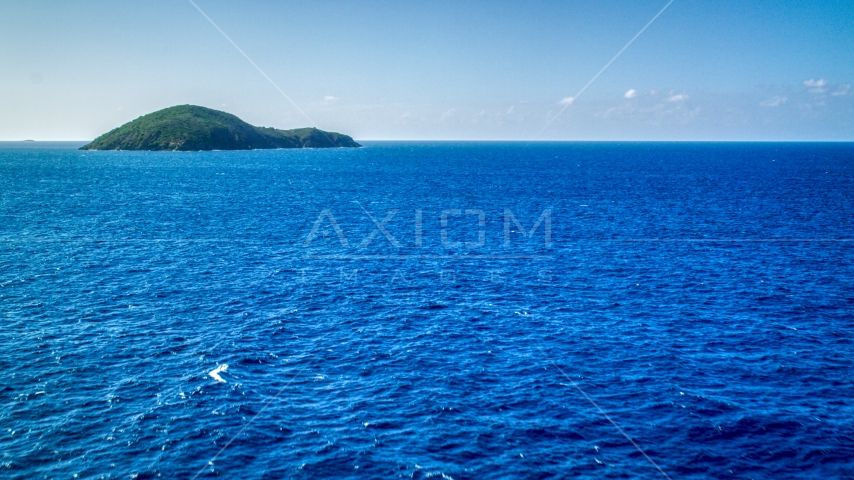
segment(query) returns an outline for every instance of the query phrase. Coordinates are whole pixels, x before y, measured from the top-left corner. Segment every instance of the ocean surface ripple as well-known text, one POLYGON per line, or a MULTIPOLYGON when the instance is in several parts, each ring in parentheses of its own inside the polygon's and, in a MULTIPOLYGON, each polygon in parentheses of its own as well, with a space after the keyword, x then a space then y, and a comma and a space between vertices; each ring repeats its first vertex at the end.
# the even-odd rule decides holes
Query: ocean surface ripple
POLYGON ((854 144, 644 143, 465 143, 367 142, 364 149, 221 152, 80 152, 71 144, 0 144, 0 478, 206 478, 665 478, 582 393, 588 395, 670 478, 854 478, 854 144))

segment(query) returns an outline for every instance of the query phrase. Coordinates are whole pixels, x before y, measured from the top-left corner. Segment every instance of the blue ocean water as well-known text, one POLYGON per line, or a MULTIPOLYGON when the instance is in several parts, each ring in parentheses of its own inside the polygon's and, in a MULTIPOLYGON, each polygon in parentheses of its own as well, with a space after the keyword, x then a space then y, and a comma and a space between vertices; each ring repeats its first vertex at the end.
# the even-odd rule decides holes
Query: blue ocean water
POLYGON ((854 478, 854 144, 642 143, 367 143, 364 149, 178 153, 77 151, 74 144, 3 144, 0 154, 0 478, 430 478, 854 478), (208 374, 220 367, 222 383, 208 374))

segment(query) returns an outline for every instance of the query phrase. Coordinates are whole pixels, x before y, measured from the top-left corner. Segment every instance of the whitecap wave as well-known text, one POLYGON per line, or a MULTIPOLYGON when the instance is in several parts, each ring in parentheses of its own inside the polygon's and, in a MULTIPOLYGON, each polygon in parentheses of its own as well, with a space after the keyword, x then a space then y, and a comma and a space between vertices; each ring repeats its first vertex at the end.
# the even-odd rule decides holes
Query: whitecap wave
POLYGON ((221 372, 225 372, 228 368, 228 364, 222 364, 213 370, 208 373, 208 375, 217 381, 223 383, 227 382, 219 375, 221 372))

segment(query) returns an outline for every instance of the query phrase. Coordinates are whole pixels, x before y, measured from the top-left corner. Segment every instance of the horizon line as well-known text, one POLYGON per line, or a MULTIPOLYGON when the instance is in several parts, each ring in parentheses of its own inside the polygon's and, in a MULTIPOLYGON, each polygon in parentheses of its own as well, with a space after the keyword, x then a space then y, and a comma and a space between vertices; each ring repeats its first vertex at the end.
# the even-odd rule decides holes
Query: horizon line
MULTIPOLYGON (((518 138, 500 139, 480 139, 476 138, 466 139, 449 139, 445 138, 427 139, 354 139, 359 142, 469 142, 498 143, 502 142, 525 143, 616 143, 620 142, 629 143, 854 143, 854 139, 841 140, 811 139, 777 140, 773 139, 522 139, 518 138)), ((0 139, 0 143, 89 143, 95 139, 54 139, 46 140, 24 139, 0 139)))

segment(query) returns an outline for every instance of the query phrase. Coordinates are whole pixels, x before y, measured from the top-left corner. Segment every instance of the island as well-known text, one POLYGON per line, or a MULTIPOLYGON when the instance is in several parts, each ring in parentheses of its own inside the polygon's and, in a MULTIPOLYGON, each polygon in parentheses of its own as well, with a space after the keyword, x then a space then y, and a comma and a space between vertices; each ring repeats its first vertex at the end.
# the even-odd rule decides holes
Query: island
POLYGON ((246 150, 296 148, 356 148, 362 147, 349 136, 333 132, 328 132, 314 128, 303 128, 288 130, 254 126, 229 113, 193 105, 181 105, 167 108, 140 117, 100 136, 90 143, 79 149, 84 150, 118 150, 175 151, 246 150))

